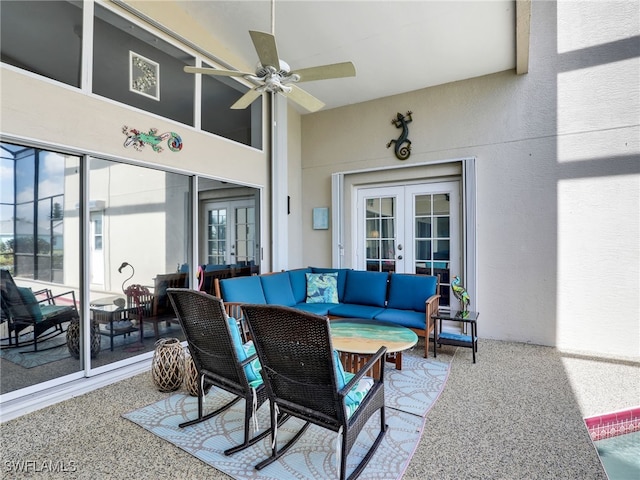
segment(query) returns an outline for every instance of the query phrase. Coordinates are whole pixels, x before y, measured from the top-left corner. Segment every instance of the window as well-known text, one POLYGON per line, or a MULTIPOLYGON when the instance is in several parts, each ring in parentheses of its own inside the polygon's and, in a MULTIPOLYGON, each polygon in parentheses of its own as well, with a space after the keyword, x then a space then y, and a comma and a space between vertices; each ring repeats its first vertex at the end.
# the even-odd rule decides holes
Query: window
POLYGON ((97 3, 91 4, 94 11, 92 65, 82 66, 82 57, 83 14, 83 1, 23 1, 1 0, 0 5, 0 48, 1 62, 80 88, 84 69, 92 71, 92 89, 93 93, 190 126, 195 126, 196 83, 201 81, 200 122, 202 130, 258 149, 262 149, 262 101, 255 101, 246 109, 231 111, 231 107, 249 88, 235 79, 185 73, 183 67, 196 65, 195 56, 97 3))
MULTIPOLYGON (((230 78, 207 75, 202 75, 202 122, 201 126, 202 130, 257 148, 262 148, 261 122, 262 114, 262 101, 256 100, 248 108, 235 110, 229 108, 249 89, 235 80, 230 78), (251 120, 258 119, 257 123, 251 120)), ((203 63, 204 68, 211 66, 203 63)))
POLYGON ((188 125, 194 125, 194 110, 195 88, 192 75, 184 73, 183 66, 196 64, 194 57, 101 6, 95 4, 93 67, 93 92, 97 94, 188 125), (136 57, 139 61, 136 65, 142 65, 144 72, 138 67, 132 68, 132 63, 136 57))
POLYGON ((0 39, 1 61, 9 64, 76 87, 80 87, 81 70, 82 24, 82 1, 15 1, 1 0, 0 5, 0 39))
POLYGON ((75 173, 80 162, 78 157, 64 155, 54 152, 2 143, 2 157, 3 167, 2 184, 2 237, 3 267, 7 267, 21 277, 61 284, 64 283, 64 247, 65 213, 72 209, 65 195, 66 175, 67 168, 75 173))

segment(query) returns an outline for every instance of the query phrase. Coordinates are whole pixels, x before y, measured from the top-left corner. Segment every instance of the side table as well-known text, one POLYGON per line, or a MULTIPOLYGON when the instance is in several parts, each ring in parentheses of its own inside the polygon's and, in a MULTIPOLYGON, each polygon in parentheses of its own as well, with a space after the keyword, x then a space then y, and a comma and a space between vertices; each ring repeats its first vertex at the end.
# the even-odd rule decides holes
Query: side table
POLYGON ((446 312, 442 311, 431 316, 434 321, 434 357, 437 357, 436 344, 458 346, 468 348, 472 348, 473 363, 476 363, 477 343, 477 320, 479 316, 479 312, 469 311, 463 313, 459 311, 446 312), (449 333, 447 332, 442 332, 442 321, 444 320, 466 323, 471 324, 471 335, 449 333))
MULTIPOLYGON (((142 327, 137 327, 128 322, 123 327, 117 323, 126 320, 128 314, 133 308, 123 308, 113 304, 103 305, 99 305, 91 304, 90 311, 92 321, 101 324, 107 324, 107 331, 100 330, 100 334, 110 337, 110 351, 114 351, 114 346, 113 341, 114 337, 119 335, 128 336, 133 332, 142 331, 142 327)), ((141 344, 143 340, 141 334, 140 340, 141 344)))

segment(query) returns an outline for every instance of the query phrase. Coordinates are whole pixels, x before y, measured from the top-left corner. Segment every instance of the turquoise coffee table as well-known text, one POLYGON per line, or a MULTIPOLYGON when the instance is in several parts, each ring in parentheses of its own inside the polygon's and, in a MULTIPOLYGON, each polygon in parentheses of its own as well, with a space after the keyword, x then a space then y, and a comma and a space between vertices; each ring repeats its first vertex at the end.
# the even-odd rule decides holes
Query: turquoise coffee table
MULTIPOLYGON (((414 346, 418 340, 417 334, 408 328, 393 324, 365 319, 345 319, 343 320, 332 320, 330 324, 333 347, 341 353, 341 358, 345 370, 352 372, 358 371, 368 360, 374 354, 383 346, 387 347, 387 360, 395 363, 396 369, 401 370, 402 366, 402 352, 414 346)), ((378 372, 374 371, 374 375, 378 372)))

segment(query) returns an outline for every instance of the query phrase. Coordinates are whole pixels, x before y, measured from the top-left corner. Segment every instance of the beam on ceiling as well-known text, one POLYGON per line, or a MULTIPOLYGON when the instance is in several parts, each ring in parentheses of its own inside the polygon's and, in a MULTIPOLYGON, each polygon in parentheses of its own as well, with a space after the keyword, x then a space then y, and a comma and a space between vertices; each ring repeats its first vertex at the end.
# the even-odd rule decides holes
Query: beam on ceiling
POLYGON ((516 74, 527 74, 529 69, 530 28, 531 24, 531 0, 516 0, 516 74))

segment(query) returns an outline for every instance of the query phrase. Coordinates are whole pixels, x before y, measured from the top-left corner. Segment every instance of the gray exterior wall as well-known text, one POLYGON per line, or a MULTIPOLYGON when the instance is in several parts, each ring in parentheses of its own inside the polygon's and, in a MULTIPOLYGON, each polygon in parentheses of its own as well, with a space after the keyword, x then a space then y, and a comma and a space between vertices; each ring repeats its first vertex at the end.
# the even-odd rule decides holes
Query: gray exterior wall
POLYGON ((640 256, 640 162, 638 20, 637 2, 561 2, 533 1, 529 74, 518 76, 511 71, 302 116, 302 265, 331 263, 331 232, 311 230, 312 207, 331 205, 331 173, 470 157, 477 157, 478 308, 481 312, 479 332, 482 337, 557 346, 561 349, 603 355, 640 356, 640 256), (385 144, 398 133, 389 122, 396 112, 414 111, 410 132, 412 157, 400 163, 385 144))

